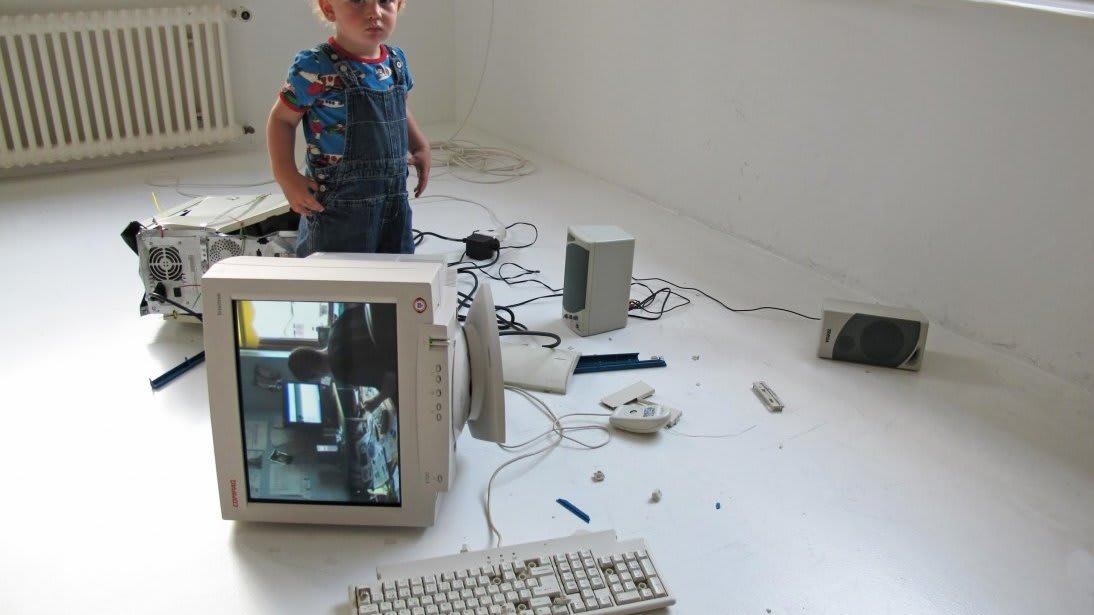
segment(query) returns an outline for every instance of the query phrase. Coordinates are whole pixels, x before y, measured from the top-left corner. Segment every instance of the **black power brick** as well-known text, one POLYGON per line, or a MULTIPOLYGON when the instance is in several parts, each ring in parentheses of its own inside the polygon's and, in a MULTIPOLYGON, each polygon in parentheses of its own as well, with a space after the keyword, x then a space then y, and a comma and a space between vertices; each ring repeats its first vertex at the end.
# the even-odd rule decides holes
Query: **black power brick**
POLYGON ((466 253, 468 257, 474 260, 486 260, 492 258, 496 252, 500 249, 500 243, 497 238, 479 233, 474 233, 462 240, 466 246, 466 253))

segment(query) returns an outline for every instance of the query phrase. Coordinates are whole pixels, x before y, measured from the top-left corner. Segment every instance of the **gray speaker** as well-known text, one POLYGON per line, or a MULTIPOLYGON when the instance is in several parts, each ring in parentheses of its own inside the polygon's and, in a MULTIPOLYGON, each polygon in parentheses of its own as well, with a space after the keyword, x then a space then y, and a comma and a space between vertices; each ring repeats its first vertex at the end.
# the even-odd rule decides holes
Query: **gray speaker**
POLYGON ((571 329, 583 337, 625 327, 627 323, 635 239, 617 226, 602 225, 569 226, 565 255, 563 299, 564 320, 571 329))
POLYGON ((838 300, 827 300, 824 304, 818 352, 818 357, 909 370, 919 370, 922 364, 928 327, 928 320, 918 310, 838 300))

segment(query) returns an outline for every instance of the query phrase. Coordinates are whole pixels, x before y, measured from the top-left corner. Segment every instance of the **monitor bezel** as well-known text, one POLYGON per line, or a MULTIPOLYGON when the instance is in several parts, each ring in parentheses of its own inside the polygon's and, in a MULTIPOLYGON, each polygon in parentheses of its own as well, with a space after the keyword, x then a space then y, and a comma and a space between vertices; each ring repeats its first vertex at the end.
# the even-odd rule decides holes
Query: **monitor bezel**
POLYGON ((451 433, 451 412, 446 410, 439 429, 425 430, 415 416, 421 394, 419 364, 423 331, 445 330, 450 338, 458 334, 453 301, 440 303, 444 262, 359 259, 355 261, 234 257, 215 264, 204 277, 206 359, 214 449, 223 517, 227 519, 321 524, 431 526, 436 516, 437 492, 448 485, 413 479, 422 475, 420 447, 450 449, 449 443, 436 440, 451 433), (239 390, 233 302, 241 300, 268 301, 313 301, 359 303, 390 303, 396 306, 396 335, 398 348, 401 502, 396 505, 340 504, 293 502, 254 502, 249 499, 246 476, 246 448, 239 390))

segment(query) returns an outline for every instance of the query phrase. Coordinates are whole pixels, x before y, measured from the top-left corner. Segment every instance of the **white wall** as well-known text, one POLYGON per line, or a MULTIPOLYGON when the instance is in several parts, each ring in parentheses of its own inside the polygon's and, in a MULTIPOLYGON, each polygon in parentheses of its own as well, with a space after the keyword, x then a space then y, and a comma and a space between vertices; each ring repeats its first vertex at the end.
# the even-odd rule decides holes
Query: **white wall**
MULTIPOLYGON (((265 147, 264 133, 266 117, 285 78, 289 65, 297 52, 326 40, 331 32, 312 12, 313 0, 242 0, 223 2, 204 0, 5 0, 0 11, 6 14, 17 13, 83 11, 111 8, 131 8, 215 4, 226 8, 245 7, 253 14, 249 21, 233 20, 228 25, 229 52, 238 120, 241 124, 253 126, 257 132, 242 142, 243 147, 265 147)), ((411 99, 413 111, 420 124, 452 120, 452 0, 408 0, 391 43, 405 48, 416 85, 411 99)))
MULTIPOLYGON (((833 276, 885 303, 918 307, 937 323, 998 347, 1094 389, 1094 206, 1094 20, 956 0, 697 0, 670 3, 647 0, 510 0, 497 3, 488 74, 471 121, 478 127, 550 155, 640 193, 651 200, 833 276)), ((464 0, 456 13, 458 118, 466 112, 481 65, 492 1, 464 0)))
MULTIPOLYGON (((279 89, 284 82, 289 65, 297 52, 326 40, 333 32, 313 15, 311 0, 262 0, 245 4, 256 16, 248 23, 236 22, 233 26, 233 64, 241 69, 232 75, 241 80, 237 93, 242 97, 237 106, 247 115, 246 120, 256 125, 259 146, 264 147, 264 130, 266 117, 279 89)), ((425 124, 452 119, 451 91, 453 87, 451 58, 452 38, 451 0, 410 0, 399 19, 395 35, 389 42, 405 49, 415 85, 411 99, 411 108, 419 122, 425 124)))
MULTIPOLYGON (((695 0, 670 4, 648 0, 504 0, 497 3, 488 72, 471 123, 641 193, 653 201, 831 275, 886 303, 919 307, 934 320, 1094 389, 1094 324, 1094 287, 1087 269, 1094 259, 1094 20, 953 0, 695 0)), ((464 118, 479 78, 490 25, 491 0, 409 0, 393 43, 406 47, 417 82, 411 105, 423 125, 464 118)), ((265 116, 293 54, 327 36, 310 13, 310 0, 239 2, 254 13, 252 22, 231 24, 238 116, 259 130, 244 146, 263 148, 265 116)), ((124 0, 6 0, 3 13, 171 5, 179 2, 124 0)))

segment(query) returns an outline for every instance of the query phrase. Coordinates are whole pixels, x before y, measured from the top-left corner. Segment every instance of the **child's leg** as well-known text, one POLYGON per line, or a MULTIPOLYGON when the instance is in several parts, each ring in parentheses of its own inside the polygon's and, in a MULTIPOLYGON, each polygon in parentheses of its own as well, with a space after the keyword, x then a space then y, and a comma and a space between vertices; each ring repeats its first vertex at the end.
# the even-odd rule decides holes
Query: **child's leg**
POLYGON ((378 252, 389 253, 413 254, 415 250, 412 228, 412 212, 406 194, 402 195, 392 195, 386 205, 386 210, 382 226, 379 230, 379 241, 378 252))

